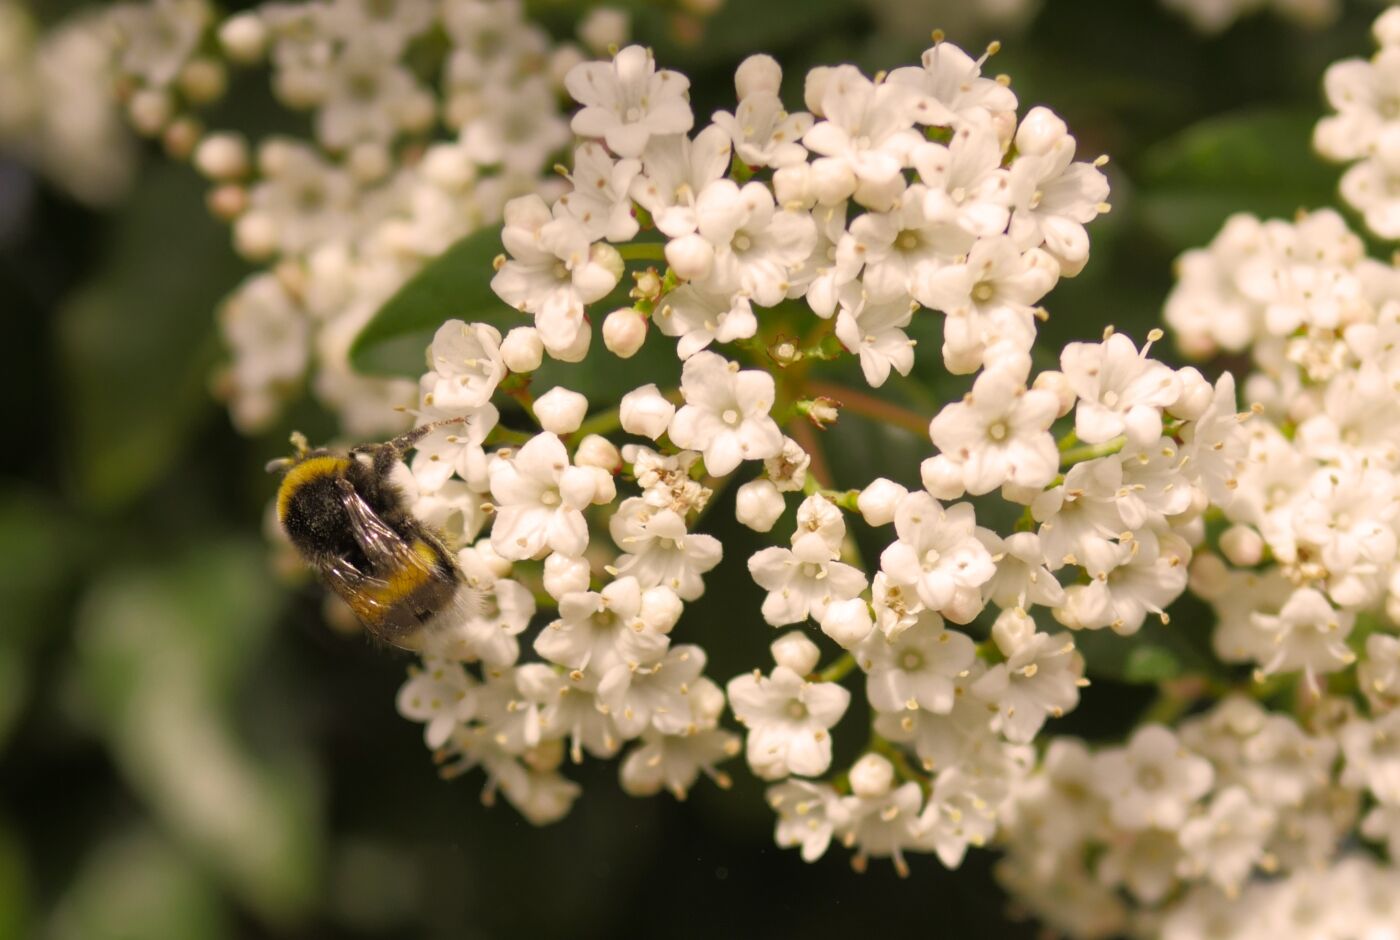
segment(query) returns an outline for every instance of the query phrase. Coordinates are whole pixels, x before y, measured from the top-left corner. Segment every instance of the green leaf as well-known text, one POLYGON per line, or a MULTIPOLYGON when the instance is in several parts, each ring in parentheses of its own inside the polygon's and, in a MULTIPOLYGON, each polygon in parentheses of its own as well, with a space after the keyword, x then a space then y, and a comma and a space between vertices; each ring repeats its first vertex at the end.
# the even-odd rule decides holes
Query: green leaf
POLYGON ((46 935, 57 940, 187 940, 218 940, 231 935, 229 917, 214 885, 171 844, 154 830, 141 829, 100 840, 52 911, 46 935))
POLYGON ((372 374, 417 375, 423 371, 424 352, 436 329, 449 319, 491 323, 503 332, 525 322, 519 313, 500 300, 490 288, 494 260, 502 251, 501 226, 491 226, 477 231, 459 240, 407 281, 377 312, 351 344, 350 361, 357 370, 372 374))
POLYGON ((311 770, 299 753, 254 750, 239 730, 234 711, 278 612, 278 594, 265 567, 265 553, 257 544, 231 543, 204 547, 162 564, 114 569, 92 587, 79 607, 77 640, 79 687, 88 696, 91 721, 107 743, 123 776, 178 838, 249 905, 274 922, 298 916, 313 900, 318 874, 319 814, 311 770))
POLYGON ((1153 684, 1185 674, 1201 675, 1224 681, 1231 681, 1231 670, 1215 657, 1211 644, 1215 617, 1203 603, 1191 597, 1184 597, 1171 606, 1171 622, 1165 625, 1150 615, 1138 632, 1130 636, 1121 636, 1108 629, 1076 631, 1073 638, 1086 664, 1085 672, 1090 678, 1134 684, 1153 684))
POLYGON ((186 438, 213 409, 207 383, 217 356, 215 309, 245 269, 229 249, 227 232, 204 211, 203 183, 184 166, 162 165, 146 174, 124 211, 111 225, 101 270, 57 313, 61 366, 59 390, 67 412, 64 440, 72 442, 71 474, 82 503, 104 512, 122 507, 150 487, 178 457, 186 438))
POLYGON ((1176 250, 1205 244, 1232 213, 1251 212, 1264 217, 1291 217, 1297 210, 1333 204, 1338 171, 1313 153, 1310 142, 1317 114, 1312 111, 1250 110, 1206 119, 1144 152, 1137 210, 1147 227, 1176 250))

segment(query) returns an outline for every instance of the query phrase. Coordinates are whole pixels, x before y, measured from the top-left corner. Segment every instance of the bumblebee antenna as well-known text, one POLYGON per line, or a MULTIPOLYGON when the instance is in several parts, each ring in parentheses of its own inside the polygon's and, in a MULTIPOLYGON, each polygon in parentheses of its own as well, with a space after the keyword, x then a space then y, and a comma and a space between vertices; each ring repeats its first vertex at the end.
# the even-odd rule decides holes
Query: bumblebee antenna
POLYGON ((290 442, 294 450, 293 456, 289 457, 277 458, 268 462, 265 466, 266 473, 279 473, 304 459, 310 450, 308 441, 305 435, 299 431, 293 431, 290 436, 290 442))

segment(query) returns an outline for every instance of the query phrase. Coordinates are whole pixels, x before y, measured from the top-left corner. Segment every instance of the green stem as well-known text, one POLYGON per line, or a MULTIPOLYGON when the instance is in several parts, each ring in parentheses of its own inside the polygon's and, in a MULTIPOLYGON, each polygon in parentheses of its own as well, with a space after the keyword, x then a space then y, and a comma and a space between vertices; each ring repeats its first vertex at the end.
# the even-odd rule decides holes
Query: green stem
POLYGON ((1079 463, 1120 452, 1127 441, 1123 435, 1101 444, 1072 447, 1062 451, 1060 459, 1061 466, 1067 468, 1079 463))
POLYGON ((624 261, 664 261, 664 243, 658 242, 635 242, 617 246, 617 250, 624 261))
POLYGON ((815 675, 815 681, 822 682, 839 682, 855 669, 857 664, 854 656, 850 653, 846 653, 815 675))
POLYGON ((572 436, 574 440, 581 440, 591 435, 600 435, 604 436, 621 429, 620 408, 614 407, 596 414, 583 421, 572 436))

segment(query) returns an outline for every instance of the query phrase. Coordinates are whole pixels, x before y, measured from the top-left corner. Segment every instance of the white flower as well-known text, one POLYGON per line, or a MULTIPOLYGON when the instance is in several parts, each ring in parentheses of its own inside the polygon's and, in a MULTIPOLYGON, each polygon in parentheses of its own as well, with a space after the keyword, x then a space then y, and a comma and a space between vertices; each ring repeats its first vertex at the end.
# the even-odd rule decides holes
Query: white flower
POLYGON ((1218 378, 1210 406, 1202 416, 1184 427, 1181 434, 1188 476, 1204 490, 1212 502, 1222 506, 1230 501, 1249 446, 1240 422, 1250 413, 1239 414, 1235 412, 1236 399, 1234 377, 1229 371, 1218 378))
POLYGON ((803 142, 812 152, 820 155, 813 170, 843 173, 848 182, 839 185, 824 201, 833 202, 852 196, 861 204, 881 212, 889 208, 905 187, 901 172, 921 137, 912 127, 918 95, 913 89, 893 82, 874 83, 851 65, 829 68, 820 73, 821 91, 818 110, 823 118, 804 133, 803 142), (832 165, 828 171, 822 164, 832 165))
POLYGON ((643 173, 631 182, 630 196, 651 214, 658 230, 670 238, 677 238, 694 232, 697 226, 696 197, 710 184, 724 176, 730 165, 729 144, 722 129, 710 125, 692 139, 684 134, 652 137, 642 155, 643 173))
POLYGON ((627 242, 637 234, 639 225, 632 213, 630 189, 642 166, 637 159, 613 160, 602 146, 594 142, 586 142, 575 150, 573 169, 568 178, 573 186, 572 190, 559 198, 559 204, 581 223, 590 239, 604 238, 612 242, 627 242))
POLYGON ((760 90, 741 98, 734 113, 719 111, 712 116, 713 124, 728 134, 738 157, 751 167, 781 167, 805 162, 807 151, 799 142, 813 124, 813 116, 805 112, 788 113, 775 91, 760 90))
POLYGON ((1344 642, 1354 625, 1355 613, 1335 609, 1325 596, 1313 588, 1304 587, 1295 590, 1277 614, 1253 613, 1252 624, 1268 637, 1272 645, 1270 656, 1260 665, 1263 674, 1306 669, 1313 673, 1326 673, 1340 670, 1354 662, 1355 656, 1344 642))
POLYGON ((859 569, 836 560, 840 555, 817 533, 795 535, 792 550, 774 546, 760 550, 749 559, 748 568, 756 583, 769 592, 762 605, 763 618, 772 626, 803 622, 810 616, 821 622, 829 604, 854 598, 864 590, 867 584, 865 576, 859 569))
POLYGON ((597 485, 594 474, 588 468, 572 467, 563 443, 553 434, 544 431, 507 457, 498 451, 489 468, 491 494, 498 507, 492 529, 492 546, 503 558, 518 560, 537 557, 548 550, 571 556, 580 556, 588 544, 588 527, 581 511, 594 500, 597 485))
POLYGON ((397 61, 397 53, 386 52, 369 34, 354 38, 343 47, 326 73, 326 84, 315 122, 316 138, 329 150, 338 151, 360 142, 388 143, 402 130, 420 129, 432 121, 435 103, 431 93, 419 85, 411 72, 397 61))
POLYGON ((997 566, 996 574, 982 586, 983 597, 1004 609, 1027 608, 1035 604, 1052 607, 1063 602, 1063 589, 1045 564, 1045 557, 1039 536, 1032 532, 1017 532, 1003 539, 988 530, 978 527, 977 536, 987 548, 993 561, 997 566))
POLYGON ((959 632, 945 630, 941 618, 930 612, 923 612, 915 624, 891 639, 877 632, 871 636, 854 652, 858 663, 867 674, 866 689, 871 706, 882 713, 921 709, 940 714, 947 714, 953 709, 955 694, 955 679, 965 676, 975 655, 974 644, 968 636, 959 632))
POLYGON ((775 385, 771 374, 756 370, 739 371, 738 366, 711 352, 698 352, 687 360, 682 373, 681 390, 686 403, 671 421, 669 431, 672 441, 679 447, 703 451, 707 472, 717 476, 729 474, 744 460, 762 459, 778 455, 782 448, 782 434, 769 414, 774 401, 775 385))
POLYGON ((1075 432, 1081 441, 1093 444, 1105 442, 1125 432, 1130 441, 1141 446, 1153 444, 1162 436, 1161 410, 1171 405, 1180 394, 1180 380, 1174 371, 1162 363, 1146 358, 1147 346, 1140 354, 1128 336, 1115 333, 1099 344, 1075 343, 1067 345, 1061 355, 1062 371, 1077 396, 1075 432))
POLYGON ((598 592, 584 592, 565 595, 559 602, 559 617, 536 637, 535 650, 545 659, 580 673, 586 670, 601 678, 617 665, 632 668, 657 661, 669 645, 666 634, 658 630, 643 617, 642 590, 635 578, 621 577, 598 592))
MULTIPOLYGON (((1074 161, 1076 145, 1073 137, 1064 134, 1042 153, 1022 152, 1010 167, 1011 198, 1014 206, 1008 230, 1013 240, 1024 249, 1042 246, 1057 260, 1066 276, 1073 276, 1081 270, 1088 259, 1089 240, 1084 226, 1109 208, 1105 202, 1109 192, 1107 177, 1093 164, 1074 161)), ((1024 138, 1018 133, 1018 146, 1024 138)))
POLYGON ((636 434, 655 440, 665 433, 676 412, 675 406, 662 395, 655 384, 647 384, 625 394, 620 402, 620 418, 623 429, 629 433, 636 434))
POLYGON ((666 250, 668 260, 685 276, 704 281, 710 291, 721 293, 743 292, 760 306, 774 306, 788 294, 790 273, 808 258, 817 242, 816 226, 809 212, 776 207, 771 190, 756 181, 741 186, 726 178, 708 184, 696 199, 697 234, 670 241, 666 250), (694 271, 682 270, 673 254, 683 245, 696 254, 694 271))
POLYGON ((537 609, 533 594, 517 581, 496 577, 484 555, 490 553, 468 546, 457 555, 469 588, 479 593, 477 602, 463 620, 425 640, 425 650, 442 657, 471 662, 478 660, 492 667, 503 668, 515 663, 519 654, 518 636, 527 628, 537 609))
MULTIPOLYGON (((925 492, 914 492, 901 501, 895 515, 895 526, 899 538, 881 554, 881 569, 892 581, 917 593, 918 600, 931 610, 951 616, 949 611, 957 607, 960 594, 965 604, 972 599, 972 616, 981 608, 978 588, 993 576, 995 567, 987 550, 976 538, 974 509, 969 503, 959 503, 944 509, 925 492)), ((957 620, 963 623, 971 616, 957 620)))
POLYGON ((954 223, 979 239, 994 236, 1005 231, 1010 217, 1011 185, 1009 172, 1001 168, 1003 149, 994 128, 987 122, 972 122, 958 128, 947 145, 932 143, 921 144, 912 154, 912 161, 927 189, 922 195, 925 215, 931 220, 954 223))
POLYGON ((498 270, 490 285, 501 299, 524 312, 535 314, 538 333, 549 351, 564 350, 574 344, 583 325, 584 306, 602 299, 615 287, 622 273, 622 263, 615 250, 603 245, 591 245, 584 226, 570 216, 555 218, 538 194, 511 199, 506 205, 502 240, 511 257, 498 270))
POLYGON ((649 796, 658 792, 664 787, 678 799, 684 799, 702 771, 725 790, 732 784, 729 775, 715 768, 715 764, 736 756, 741 748, 738 736, 724 729, 708 728, 683 735, 666 735, 652 729, 643 732, 641 745, 633 749, 622 762, 620 773, 623 790, 632 796, 649 796))
POLYGON ((836 336, 848 351, 857 354, 867 383, 874 387, 883 385, 892 370, 907 377, 914 366, 914 343, 904 331, 918 307, 907 297, 902 295, 882 303, 870 303, 863 292, 856 298, 848 291, 843 291, 835 328, 836 336))
POLYGON ((851 694, 838 684, 827 682, 810 683, 786 667, 776 666, 768 678, 757 672, 736 677, 727 686, 728 697, 735 716, 748 730, 746 756, 753 771, 764 780, 775 780, 792 774, 815 776, 825 772, 831 763, 831 740, 828 730, 845 714, 851 694))
POLYGON ((611 63, 591 62, 578 64, 565 76, 565 86, 571 96, 584 107, 572 118, 572 130, 583 137, 603 138, 609 149, 622 157, 640 157, 652 135, 678 134, 688 132, 695 121, 687 97, 689 80, 678 72, 657 69, 650 50, 635 45, 619 50, 611 63))
POLYGON ((517 683, 527 698, 538 706, 541 734, 546 738, 563 738, 568 740, 570 756, 574 763, 581 763, 585 749, 593 756, 606 759, 615 755, 622 745, 616 729, 604 705, 596 697, 598 680, 591 674, 560 675, 552 667, 542 663, 532 663, 517 668, 517 683))
POLYGON ((1340 729, 1339 734, 1345 765, 1341 780, 1343 784, 1355 787, 1364 787, 1381 803, 1388 806, 1400 805, 1400 712, 1392 711, 1369 722, 1358 718, 1349 722, 1340 729))
POLYGON ((888 81, 913 88, 922 95, 915 109, 919 123, 934 126, 959 126, 965 122, 983 120, 987 117, 1014 117, 1018 101, 1010 88, 995 79, 982 77, 981 72, 986 56, 974 59, 956 45, 946 42, 938 42, 922 54, 920 66, 903 67, 891 71, 888 81))
POLYGON ((438 328, 428 352, 431 372, 422 384, 425 404, 441 410, 471 410, 487 405, 506 371, 500 352, 501 335, 495 327, 482 323, 467 324, 460 320, 449 320, 438 328))
POLYGON ((949 221, 930 217, 926 212, 923 186, 913 185, 886 211, 864 213, 851 222, 849 231, 839 238, 835 258, 835 276, 838 283, 846 283, 860 273, 862 290, 874 301, 906 300, 911 296, 928 305, 927 287, 940 270, 966 254, 976 241, 973 236, 949 221))
POLYGON ((1037 249, 1022 251, 1006 236, 997 236, 979 239, 962 262, 941 266, 921 282, 915 294, 921 303, 949 314, 986 322, 1000 331, 1027 337, 1024 346, 1028 348, 1035 333, 1034 316, 1035 304, 1053 288, 1059 277, 1059 267, 1049 255, 1037 249))
POLYGON ((1128 829, 1158 828, 1170 830, 1179 829, 1193 804, 1210 789, 1215 776, 1211 764, 1183 747, 1173 732, 1159 724, 1145 725, 1135 731, 1125 747, 1105 750, 1095 756, 1093 786, 1109 803, 1110 816, 1115 825, 1128 829))
POLYGON ((1053 611, 1058 621, 1076 629, 1095 629, 1107 626, 1122 635, 1131 635, 1139 629, 1150 612, 1165 619, 1164 609, 1185 591, 1188 580, 1189 545, 1181 537, 1170 532, 1155 533, 1146 530, 1114 546, 1118 558, 1112 568, 1097 575, 1087 584, 1075 584, 1065 588, 1065 601, 1053 611))
POLYGON ((1239 786, 1217 792, 1203 816, 1188 821, 1182 826, 1178 836, 1184 855, 1180 871, 1184 876, 1195 877, 1205 874, 1224 891, 1235 894, 1243 884, 1255 865, 1262 861, 1267 840, 1273 833, 1276 817, 1272 809, 1257 804, 1246 790, 1239 786))
MULTIPOLYGON (((864 871, 870 857, 890 857, 899 876, 907 877, 909 871, 903 850, 919 848, 924 829, 920 814, 923 805, 923 794, 918 784, 911 781, 892 789, 888 783, 878 791, 864 788, 841 800, 847 817, 842 840, 856 851, 851 863, 857 871, 864 871)), ((852 781, 856 779, 866 762, 875 762, 881 771, 890 766, 888 760, 876 754, 866 754, 852 769, 852 781)))
POLYGON ((1030 743, 1049 717, 1059 717, 1077 705, 1085 665, 1068 633, 1053 636, 1038 632, 1014 646, 1008 646, 994 630, 994 635, 1006 660, 990 667, 971 687, 972 693, 997 708, 1001 718, 1000 730, 1012 743, 1030 743))
POLYGON ((457 727, 475 716, 477 708, 474 682, 459 663, 430 659, 424 661, 424 668, 410 670, 410 678, 401 688, 398 695, 397 709, 405 718, 425 722, 424 736, 426 745, 433 750, 442 746, 457 727))
POLYGON ((633 497, 624 501, 609 521, 609 531, 614 542, 625 552, 614 562, 619 574, 635 576, 643 587, 664 586, 674 591, 683 601, 695 600, 704 593, 703 575, 718 564, 722 556, 722 547, 718 539, 706 534, 688 532, 683 515, 669 508, 657 508, 648 504, 645 499, 633 497))
POLYGON ((930 424, 930 438, 945 458, 959 467, 966 492, 982 496, 1005 483, 1039 490, 1051 482, 1058 472, 1059 454, 1049 429, 1058 413, 1058 399, 1052 392, 1026 389, 1023 379, 1006 369, 991 369, 980 374, 971 391, 961 401, 945 406, 930 424))
MULTIPOLYGON (((680 735, 696 729, 690 696, 706 694, 699 683, 710 683, 701 677, 706 661, 704 650, 695 645, 677 645, 656 660, 646 664, 618 663, 605 671, 598 690, 599 698, 607 706, 620 733, 627 738, 635 738, 652 725, 663 734, 680 735)), ((707 687, 718 691, 712 684, 707 687)))
POLYGON ((758 324, 748 298, 741 294, 712 291, 698 283, 687 283, 664 296, 652 319, 663 334, 680 338, 675 349, 679 358, 686 359, 715 342, 726 343, 751 337, 756 333, 758 324))
POLYGON ((803 860, 810 863, 820 858, 826 852, 836 828, 845 826, 846 812, 839 796, 829 785, 801 780, 789 780, 767 789, 767 802, 779 816, 776 826, 775 841, 782 848, 800 846, 803 860))
MULTIPOLYGON (((460 126, 460 145, 462 153, 473 163, 482 167, 506 165, 514 172, 533 174, 547 167, 549 158, 567 145, 571 139, 568 125, 558 113, 554 88, 544 76, 523 76, 507 85, 493 84, 490 94, 474 93, 448 97, 444 119, 450 126, 460 126), (465 112, 460 119, 454 114, 458 111, 465 112)), ((456 57, 455 61, 459 66, 463 60, 456 57)))
POLYGON ((1349 59, 1331 64, 1324 74, 1324 89, 1330 104, 1338 112, 1319 121, 1313 137, 1314 144, 1325 157, 1339 161, 1358 159, 1371 154, 1383 130, 1394 123, 1393 102, 1400 99, 1400 48, 1388 46, 1378 51, 1371 60, 1349 59))

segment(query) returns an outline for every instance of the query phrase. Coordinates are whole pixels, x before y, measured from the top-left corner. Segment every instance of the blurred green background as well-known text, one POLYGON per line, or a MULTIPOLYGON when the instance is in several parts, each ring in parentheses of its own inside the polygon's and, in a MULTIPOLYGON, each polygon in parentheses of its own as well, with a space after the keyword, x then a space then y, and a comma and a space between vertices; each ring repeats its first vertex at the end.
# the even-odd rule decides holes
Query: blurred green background
MULTIPOLYGON (((259 440, 240 438, 207 390, 219 353, 212 311, 246 271, 229 248, 227 231, 204 212, 202 182, 152 149, 123 208, 99 215, 75 205, 17 164, 0 159, 0 386, 8 424, 0 464, 0 938, 433 937, 835 935, 879 928, 944 935, 1032 936, 989 876, 994 854, 974 851, 959 873, 919 856, 907 882, 882 863, 858 877, 839 848, 811 867, 771 843, 772 816, 740 761, 731 794, 701 783, 686 802, 629 799, 617 789, 615 763, 573 770, 586 792, 565 822, 536 830, 507 808, 479 804, 480 774, 446 784, 437 779, 416 725, 398 718, 393 704, 406 662, 325 627, 316 585, 287 586, 272 570, 261 527, 274 482, 261 469, 295 426, 324 439, 333 426, 307 404, 259 440)), ((987 69, 1011 75, 1023 109, 1045 103, 1066 118, 1085 158, 1109 153, 1114 211, 1091 226, 1092 258, 1086 271, 1051 294, 1044 347, 1098 335, 1109 322, 1140 337, 1157 319, 1177 253, 1207 240, 1232 210, 1279 214, 1331 202, 1339 170, 1315 159, 1307 146, 1328 62, 1369 52, 1374 3, 1348 4, 1336 24, 1312 32, 1265 15, 1247 18, 1219 37, 1203 38, 1152 0, 1049 0, 1025 27, 990 31, 966 25, 966 2, 730 1, 694 46, 670 42, 653 5, 638 3, 636 38, 656 46, 662 63, 691 75, 697 115, 732 105, 732 69, 746 53, 768 50, 784 64, 795 104, 807 66, 849 60, 871 71, 915 61, 935 25, 971 51, 998 34, 1006 46, 987 69)), ((755 615, 761 597, 739 563, 758 543, 732 523, 732 494, 709 517, 728 558, 677 634, 703 642, 720 681, 765 659, 772 633, 755 615)), ((1111 738, 1133 724, 1152 689, 1125 681, 1122 647, 1091 656, 1097 679, 1076 712, 1048 729, 1111 738)), ((851 422, 833 431, 838 478, 860 482, 898 465, 914 478, 926 445, 851 422)), ((288 126, 252 78, 236 85, 221 122, 259 130, 288 126)), ((541 2, 538 13, 562 37, 579 7, 541 2)))

